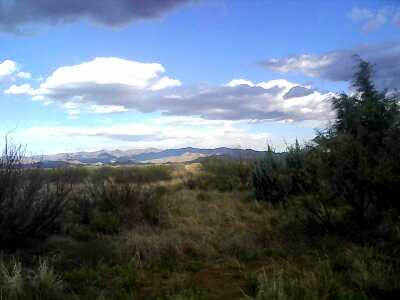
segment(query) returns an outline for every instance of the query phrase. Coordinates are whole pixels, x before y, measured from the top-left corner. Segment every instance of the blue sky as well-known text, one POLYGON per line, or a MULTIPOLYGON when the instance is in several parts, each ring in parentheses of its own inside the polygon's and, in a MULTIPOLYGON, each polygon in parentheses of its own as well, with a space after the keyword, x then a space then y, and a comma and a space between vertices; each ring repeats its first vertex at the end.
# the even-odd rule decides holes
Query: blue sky
POLYGON ((351 56, 356 53, 376 64, 377 87, 398 88, 397 76, 400 72, 400 63, 394 59, 400 57, 400 5, 396 5, 397 1, 289 1, 204 0, 200 1, 168 0, 169 6, 164 8, 161 0, 150 1, 145 5, 128 4, 127 0, 101 0, 105 7, 110 4, 111 9, 99 10, 93 0, 77 7, 71 7, 73 1, 59 1, 57 13, 47 7, 49 0, 25 0, 14 6, 9 0, 0 0, 7 4, 0 13, 0 85, 1 116, 0 134, 12 130, 15 142, 26 144, 31 153, 51 153, 82 150, 142 148, 149 147, 165 148, 191 146, 200 147, 247 147, 263 149, 268 141, 281 150, 296 137, 304 141, 313 137, 315 128, 323 127, 333 116, 327 100, 334 92, 348 91, 348 80, 352 70, 351 56), (120 14, 109 16, 118 4, 127 15, 119 21, 120 14))

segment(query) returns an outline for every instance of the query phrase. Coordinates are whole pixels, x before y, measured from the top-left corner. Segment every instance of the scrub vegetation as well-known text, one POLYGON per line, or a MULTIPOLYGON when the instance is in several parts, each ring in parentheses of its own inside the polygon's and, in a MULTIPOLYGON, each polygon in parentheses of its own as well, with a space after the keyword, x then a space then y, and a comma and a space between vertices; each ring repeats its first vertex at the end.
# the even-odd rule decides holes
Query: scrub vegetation
POLYGON ((253 161, 210 158, 200 163, 165 165, 109 167, 72 167, 64 169, 28 169, 22 167, 23 149, 7 144, 0 159, 0 299, 143 299, 166 300, 240 299, 262 300, 313 299, 339 300, 400 299, 400 201, 400 112, 396 96, 376 91, 371 79, 372 69, 367 62, 361 61, 354 77, 354 95, 343 94, 332 100, 338 117, 329 127, 318 132, 314 140, 307 144, 294 143, 285 153, 276 153, 270 146, 262 159, 253 161))

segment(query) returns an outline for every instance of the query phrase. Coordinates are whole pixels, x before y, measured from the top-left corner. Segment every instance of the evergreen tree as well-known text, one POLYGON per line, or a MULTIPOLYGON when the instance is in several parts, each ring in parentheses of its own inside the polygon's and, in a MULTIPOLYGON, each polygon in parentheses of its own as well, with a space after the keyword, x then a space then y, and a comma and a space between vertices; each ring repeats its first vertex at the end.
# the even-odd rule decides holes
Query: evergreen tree
POLYGON ((337 118, 333 125, 315 138, 316 147, 323 157, 322 162, 323 180, 325 180, 330 192, 337 203, 343 203, 350 206, 351 210, 359 222, 365 222, 366 215, 372 207, 380 208, 397 207, 396 193, 400 192, 399 178, 400 162, 398 153, 400 137, 400 112, 397 98, 393 96, 388 96, 387 91, 381 92, 377 91, 372 80, 372 66, 367 62, 360 60, 352 84, 355 91, 354 95, 343 94, 333 100, 333 106, 337 113, 337 118))

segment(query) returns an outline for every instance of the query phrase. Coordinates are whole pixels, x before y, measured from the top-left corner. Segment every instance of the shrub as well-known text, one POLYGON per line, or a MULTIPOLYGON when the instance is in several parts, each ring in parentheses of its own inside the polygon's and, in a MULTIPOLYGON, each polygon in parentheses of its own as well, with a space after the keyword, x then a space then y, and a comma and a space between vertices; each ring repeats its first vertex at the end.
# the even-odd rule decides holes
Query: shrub
POLYGON ((70 189, 62 177, 58 176, 51 178, 46 178, 42 176, 39 170, 23 170, 22 165, 23 151, 21 147, 9 145, 6 137, 6 144, 2 155, 0 158, 0 247, 5 248, 13 248, 22 245, 26 240, 44 233, 48 229, 55 224, 67 203, 70 189))
POLYGON ((264 158, 255 163, 251 172, 251 182, 254 189, 256 199, 268 201, 272 203, 277 203, 285 200, 291 190, 291 184, 290 177, 286 173, 284 161, 276 156, 275 152, 269 147, 264 158))
MULTIPOLYGON (((98 209, 102 214, 102 218, 97 218, 97 221, 103 221, 110 225, 117 225, 118 222, 126 226, 131 227, 135 225, 143 224, 147 223, 153 225, 159 225, 166 221, 166 216, 163 209, 163 197, 168 190, 160 186, 143 186, 135 184, 118 184, 111 180, 93 183, 88 186, 88 199, 84 200, 88 202, 87 209, 98 209), (113 214, 116 218, 112 217, 113 214)), ((96 221, 96 217, 95 219, 91 221, 96 221)))

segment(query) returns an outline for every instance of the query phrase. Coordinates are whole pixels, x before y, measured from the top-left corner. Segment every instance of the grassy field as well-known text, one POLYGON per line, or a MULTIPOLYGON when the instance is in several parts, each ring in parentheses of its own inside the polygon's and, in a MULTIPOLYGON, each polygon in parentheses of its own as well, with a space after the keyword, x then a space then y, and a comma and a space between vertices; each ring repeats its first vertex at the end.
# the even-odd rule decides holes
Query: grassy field
POLYGON ((326 234, 318 227, 307 224, 296 197, 290 203, 274 205, 264 201, 256 201, 248 180, 249 164, 212 160, 201 164, 160 166, 97 168, 41 171, 46 177, 61 175, 71 189, 68 195, 68 202, 54 224, 39 235, 24 241, 14 249, 3 251, 0 269, 0 299, 166 299, 170 300, 231 299, 308 299, 400 299, 399 261, 388 241, 400 241, 400 227, 385 229, 390 238, 374 237, 372 233, 349 228, 343 231, 326 234))

